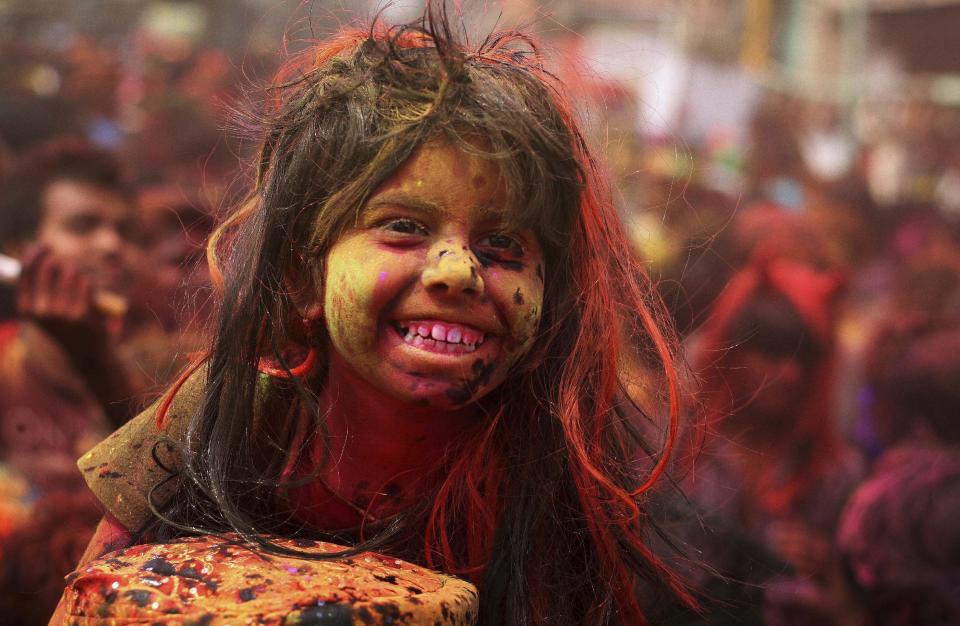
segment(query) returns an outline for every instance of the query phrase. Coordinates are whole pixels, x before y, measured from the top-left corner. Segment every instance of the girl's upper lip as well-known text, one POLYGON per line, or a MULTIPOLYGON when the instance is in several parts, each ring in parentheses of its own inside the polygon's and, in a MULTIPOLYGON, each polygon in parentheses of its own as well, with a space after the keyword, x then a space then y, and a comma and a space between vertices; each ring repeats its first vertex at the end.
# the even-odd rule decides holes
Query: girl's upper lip
POLYGON ((462 326, 489 336, 502 334, 502 329, 498 326, 494 326, 486 321, 455 315, 419 314, 413 314, 394 317, 392 321, 396 324, 402 325, 414 322, 426 324, 441 324, 462 326))

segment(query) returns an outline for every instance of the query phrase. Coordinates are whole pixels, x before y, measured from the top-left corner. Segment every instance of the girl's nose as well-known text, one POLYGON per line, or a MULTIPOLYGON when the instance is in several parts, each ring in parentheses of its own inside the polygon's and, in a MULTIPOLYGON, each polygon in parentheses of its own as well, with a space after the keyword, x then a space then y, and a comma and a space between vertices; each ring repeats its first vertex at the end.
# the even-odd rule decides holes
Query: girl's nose
POLYGON ((449 295, 476 295, 482 293, 484 288, 484 283, 479 271, 479 262, 471 251, 449 247, 430 251, 426 266, 421 275, 421 281, 428 291, 437 292, 449 295))

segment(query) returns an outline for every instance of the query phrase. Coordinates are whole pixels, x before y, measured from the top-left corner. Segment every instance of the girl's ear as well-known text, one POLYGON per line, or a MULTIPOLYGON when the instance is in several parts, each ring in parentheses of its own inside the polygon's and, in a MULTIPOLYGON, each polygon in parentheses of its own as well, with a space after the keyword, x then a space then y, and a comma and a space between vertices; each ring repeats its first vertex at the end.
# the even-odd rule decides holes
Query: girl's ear
POLYGON ((303 319, 312 322, 322 319, 323 315, 323 276, 322 269, 311 263, 301 262, 287 270, 284 280, 287 292, 298 316, 303 319))

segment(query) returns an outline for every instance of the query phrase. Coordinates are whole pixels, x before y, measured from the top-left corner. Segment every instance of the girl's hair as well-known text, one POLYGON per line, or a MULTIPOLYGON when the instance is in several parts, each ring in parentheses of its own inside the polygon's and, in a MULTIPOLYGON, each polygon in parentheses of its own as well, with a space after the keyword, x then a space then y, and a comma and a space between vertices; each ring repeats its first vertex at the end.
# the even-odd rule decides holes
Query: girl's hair
MULTIPOLYGON (((367 197, 424 142, 437 137, 499 165, 515 221, 536 230, 546 254, 545 294, 539 338, 505 383, 479 401, 487 418, 448 453, 429 507, 398 517, 393 525, 419 534, 415 557, 433 567, 472 578, 481 588, 481 620, 486 623, 644 623, 637 595, 641 583, 671 590, 690 602, 682 586, 647 548, 648 522, 642 505, 667 465, 679 415, 678 369, 673 334, 659 323, 665 316, 639 261, 632 254, 599 168, 576 124, 570 106, 532 39, 518 31, 492 34, 473 51, 456 42, 444 10, 428 7, 423 18, 412 25, 389 27, 377 20, 369 30, 347 29, 288 64, 270 89, 254 188, 239 210, 223 224, 210 243, 215 279, 223 284, 219 320, 206 366, 208 379, 202 403, 191 424, 188 462, 180 477, 182 495, 163 513, 164 522, 189 533, 234 530, 272 550, 277 550, 261 533, 290 533, 291 512, 277 502, 293 454, 323 445, 324 425, 311 390, 322 387, 328 361, 323 324, 311 330, 317 361, 309 375, 273 379, 267 400, 258 395, 258 364, 266 355, 286 368, 286 347, 303 339, 287 286, 291 274, 308 267, 321 277, 324 256, 343 231, 354 223, 367 197)), ((360 546, 389 549, 389 528, 360 546)))

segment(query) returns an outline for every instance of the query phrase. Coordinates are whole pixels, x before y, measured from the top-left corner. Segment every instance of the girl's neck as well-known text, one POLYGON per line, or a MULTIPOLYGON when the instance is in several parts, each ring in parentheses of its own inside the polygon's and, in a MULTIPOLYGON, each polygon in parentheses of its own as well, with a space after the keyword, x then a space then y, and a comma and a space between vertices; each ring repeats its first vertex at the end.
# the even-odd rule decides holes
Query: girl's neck
POLYGON ((354 491, 356 485, 364 484, 377 491, 390 483, 392 488, 403 488, 415 482, 436 467, 449 445, 461 436, 477 420, 476 409, 471 408, 449 411, 428 407, 411 406, 376 389, 334 358, 330 365, 328 379, 320 398, 320 410, 326 413, 325 421, 328 427, 331 460, 326 475, 328 483, 340 491, 354 491))

